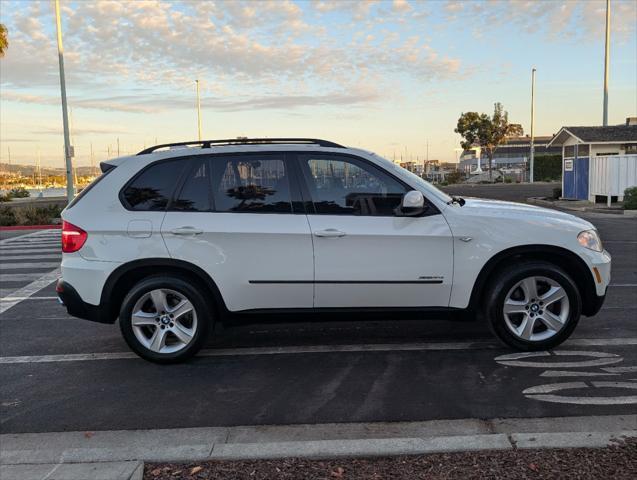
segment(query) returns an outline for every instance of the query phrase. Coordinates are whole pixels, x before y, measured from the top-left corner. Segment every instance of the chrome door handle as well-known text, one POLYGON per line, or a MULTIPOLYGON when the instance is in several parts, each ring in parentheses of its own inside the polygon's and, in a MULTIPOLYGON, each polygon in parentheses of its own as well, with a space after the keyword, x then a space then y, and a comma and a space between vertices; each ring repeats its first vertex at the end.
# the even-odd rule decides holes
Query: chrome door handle
POLYGON ((184 227, 179 227, 171 230, 171 233, 175 235, 197 235, 203 233, 203 230, 195 228, 196 227, 186 226, 182 226, 184 227))
POLYGON ((314 235, 318 237, 329 238, 335 238, 342 237, 346 235, 346 233, 332 228, 329 229, 321 230, 314 232, 314 235))

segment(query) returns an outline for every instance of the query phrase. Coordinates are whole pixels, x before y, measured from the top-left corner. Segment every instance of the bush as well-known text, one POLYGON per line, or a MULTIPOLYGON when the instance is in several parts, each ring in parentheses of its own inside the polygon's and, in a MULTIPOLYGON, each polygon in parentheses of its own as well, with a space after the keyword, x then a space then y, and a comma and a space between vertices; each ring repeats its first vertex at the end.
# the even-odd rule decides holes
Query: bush
POLYGON ((451 172, 445 176, 445 181, 449 184, 455 184, 460 183, 465 180, 465 175, 463 172, 457 171, 453 171, 455 172, 451 172))
POLYGON ((50 205, 46 207, 38 207, 30 206, 23 208, 17 209, 16 214, 18 223, 22 225, 46 225, 51 223, 53 219, 58 218, 63 208, 55 205, 50 205))
POLYGON ((544 179, 541 181, 548 181, 561 180, 562 176, 562 156, 558 154, 556 155, 545 155, 534 157, 534 178, 539 179, 544 179))
POLYGON ((18 187, 11 189, 7 195, 11 198, 26 198, 30 196, 30 193, 23 187, 18 187))
POLYGON ((562 189, 561 187, 557 187, 553 189, 552 198, 555 199, 559 199, 562 195, 562 189))
POLYGON ((637 186, 633 186, 625 189, 624 194, 624 209, 631 210, 637 210, 637 186))
POLYGON ((0 226, 11 226, 16 225, 17 221, 15 213, 13 209, 7 206, 0 206, 0 226))
POLYGON ((505 183, 512 183, 513 181, 511 177, 505 177, 504 182, 505 183))
POLYGON ((3 202, 7 202, 11 201, 11 197, 8 192, 7 194, 0 194, 0 203, 3 202))

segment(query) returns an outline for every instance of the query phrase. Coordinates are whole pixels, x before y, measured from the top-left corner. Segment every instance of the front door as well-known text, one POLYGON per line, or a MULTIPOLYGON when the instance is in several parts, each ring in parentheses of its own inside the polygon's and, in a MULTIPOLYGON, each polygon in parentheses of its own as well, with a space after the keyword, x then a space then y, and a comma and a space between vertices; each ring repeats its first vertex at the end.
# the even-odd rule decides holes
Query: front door
POLYGON ((201 267, 215 280, 228 309, 232 311, 277 308, 311 308, 313 304, 313 255, 311 234, 304 212, 298 212, 299 205, 293 202, 295 196, 300 197, 298 185, 291 179, 285 154, 272 153, 197 157, 193 158, 191 169, 168 208, 162 227, 162 234, 171 257, 187 261, 201 267))
POLYGON ((363 307, 405 307, 448 306, 452 281, 453 259, 451 230, 443 217, 432 204, 422 217, 396 217, 394 211, 409 188, 401 181, 366 160, 353 156, 321 153, 317 154, 298 154, 297 159, 304 181, 305 195, 312 199, 308 220, 313 234, 315 271, 315 308, 363 307))

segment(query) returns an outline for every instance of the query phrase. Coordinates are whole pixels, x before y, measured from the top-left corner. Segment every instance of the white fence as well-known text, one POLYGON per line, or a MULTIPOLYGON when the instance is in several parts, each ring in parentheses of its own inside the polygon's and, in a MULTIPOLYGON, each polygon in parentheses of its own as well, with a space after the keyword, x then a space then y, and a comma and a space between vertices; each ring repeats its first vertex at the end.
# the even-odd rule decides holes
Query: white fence
POLYGON ((623 196, 625 188, 637 186, 637 155, 612 155, 610 156, 604 156, 592 157, 590 161, 589 182, 589 196, 599 195, 608 196, 623 196))

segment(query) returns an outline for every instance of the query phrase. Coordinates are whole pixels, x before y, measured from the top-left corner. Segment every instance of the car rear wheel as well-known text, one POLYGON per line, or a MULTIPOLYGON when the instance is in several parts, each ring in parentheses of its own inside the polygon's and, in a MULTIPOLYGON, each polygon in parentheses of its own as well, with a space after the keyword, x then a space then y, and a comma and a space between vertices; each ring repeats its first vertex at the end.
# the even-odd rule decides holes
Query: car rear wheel
POLYGON ((167 276, 155 276, 141 281, 134 286, 124 300, 120 311, 119 322, 123 336, 130 348, 143 358, 158 363, 175 363, 183 361, 195 355, 206 341, 212 320, 212 316, 203 294, 198 287, 179 277, 167 276))
POLYGON ((521 350, 540 350, 556 347, 569 337, 578 323, 581 312, 581 297, 576 285, 565 271, 553 264, 538 261, 524 263, 507 268, 500 273, 491 287, 486 298, 485 311, 492 330, 500 340, 510 347, 521 350))

